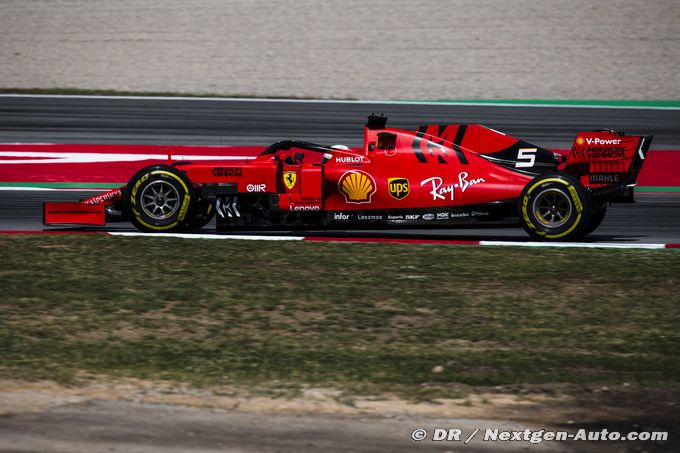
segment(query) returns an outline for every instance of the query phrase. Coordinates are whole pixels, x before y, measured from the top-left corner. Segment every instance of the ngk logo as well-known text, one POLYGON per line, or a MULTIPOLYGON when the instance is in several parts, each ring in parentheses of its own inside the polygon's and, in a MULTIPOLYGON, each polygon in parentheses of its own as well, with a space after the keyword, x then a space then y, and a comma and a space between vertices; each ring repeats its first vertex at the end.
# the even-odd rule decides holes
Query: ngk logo
POLYGON ((621 143, 621 139, 611 139, 591 138, 586 138, 586 143, 589 145, 614 145, 619 144, 621 143))

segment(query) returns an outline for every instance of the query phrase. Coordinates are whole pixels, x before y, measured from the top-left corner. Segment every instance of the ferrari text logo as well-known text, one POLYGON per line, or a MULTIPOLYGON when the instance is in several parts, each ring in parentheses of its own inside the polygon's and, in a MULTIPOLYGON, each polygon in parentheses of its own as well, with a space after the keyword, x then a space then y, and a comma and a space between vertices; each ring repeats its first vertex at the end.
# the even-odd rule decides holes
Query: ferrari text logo
POLYGON ((339 191, 344 195, 346 203, 355 203, 359 204, 364 203, 370 203, 372 195, 376 192, 376 186, 373 177, 367 173, 357 170, 346 172, 340 179, 338 185, 339 191))
POLYGON ((410 189, 409 180, 405 178, 388 178, 388 190, 390 195, 394 198, 400 200, 406 198, 410 193, 410 189))
POLYGON ((297 178, 296 172, 292 171, 287 171, 283 173, 283 180, 286 187, 290 190, 292 190, 295 186, 297 178))

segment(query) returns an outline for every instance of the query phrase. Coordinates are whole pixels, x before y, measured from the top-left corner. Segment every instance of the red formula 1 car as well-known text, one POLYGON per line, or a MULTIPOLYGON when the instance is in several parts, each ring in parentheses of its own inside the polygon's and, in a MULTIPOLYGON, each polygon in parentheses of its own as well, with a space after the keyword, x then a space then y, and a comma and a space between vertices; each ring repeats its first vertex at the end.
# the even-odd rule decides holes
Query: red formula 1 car
POLYGON ((579 132, 568 157, 563 156, 480 125, 426 125, 412 131, 386 128, 386 117, 371 115, 364 129, 364 146, 360 150, 338 145, 329 146, 291 140, 277 142, 252 159, 221 164, 179 162, 142 168, 124 187, 77 203, 44 203, 44 223, 50 225, 75 223, 101 225, 113 219, 131 221, 139 230, 151 232, 186 231, 203 227, 217 214, 217 229, 320 228, 447 226, 474 223, 520 223, 532 238, 542 240, 567 240, 580 238, 594 231, 602 221, 609 203, 632 202, 635 182, 652 140, 652 136, 629 136, 612 131, 579 132))

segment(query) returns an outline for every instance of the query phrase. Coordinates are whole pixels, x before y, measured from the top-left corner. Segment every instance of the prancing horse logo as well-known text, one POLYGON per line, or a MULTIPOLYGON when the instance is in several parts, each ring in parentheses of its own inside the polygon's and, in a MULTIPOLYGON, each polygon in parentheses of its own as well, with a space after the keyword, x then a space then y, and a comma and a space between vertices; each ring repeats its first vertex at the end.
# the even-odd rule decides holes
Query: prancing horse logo
POLYGON ((283 180, 286 187, 290 190, 291 190, 295 187, 297 177, 296 176, 296 172, 292 171, 287 171, 283 173, 283 180))

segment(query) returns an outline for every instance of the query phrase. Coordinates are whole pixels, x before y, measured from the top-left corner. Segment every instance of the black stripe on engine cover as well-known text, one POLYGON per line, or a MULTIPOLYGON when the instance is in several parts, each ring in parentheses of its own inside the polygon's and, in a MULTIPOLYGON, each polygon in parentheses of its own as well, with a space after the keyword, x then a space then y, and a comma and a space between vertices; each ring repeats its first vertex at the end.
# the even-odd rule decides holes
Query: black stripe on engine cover
POLYGON ((461 163, 462 164, 469 164, 465 156, 460 147, 464 137, 468 125, 460 125, 456 133, 453 144, 454 151, 456 152, 456 155, 461 163))

